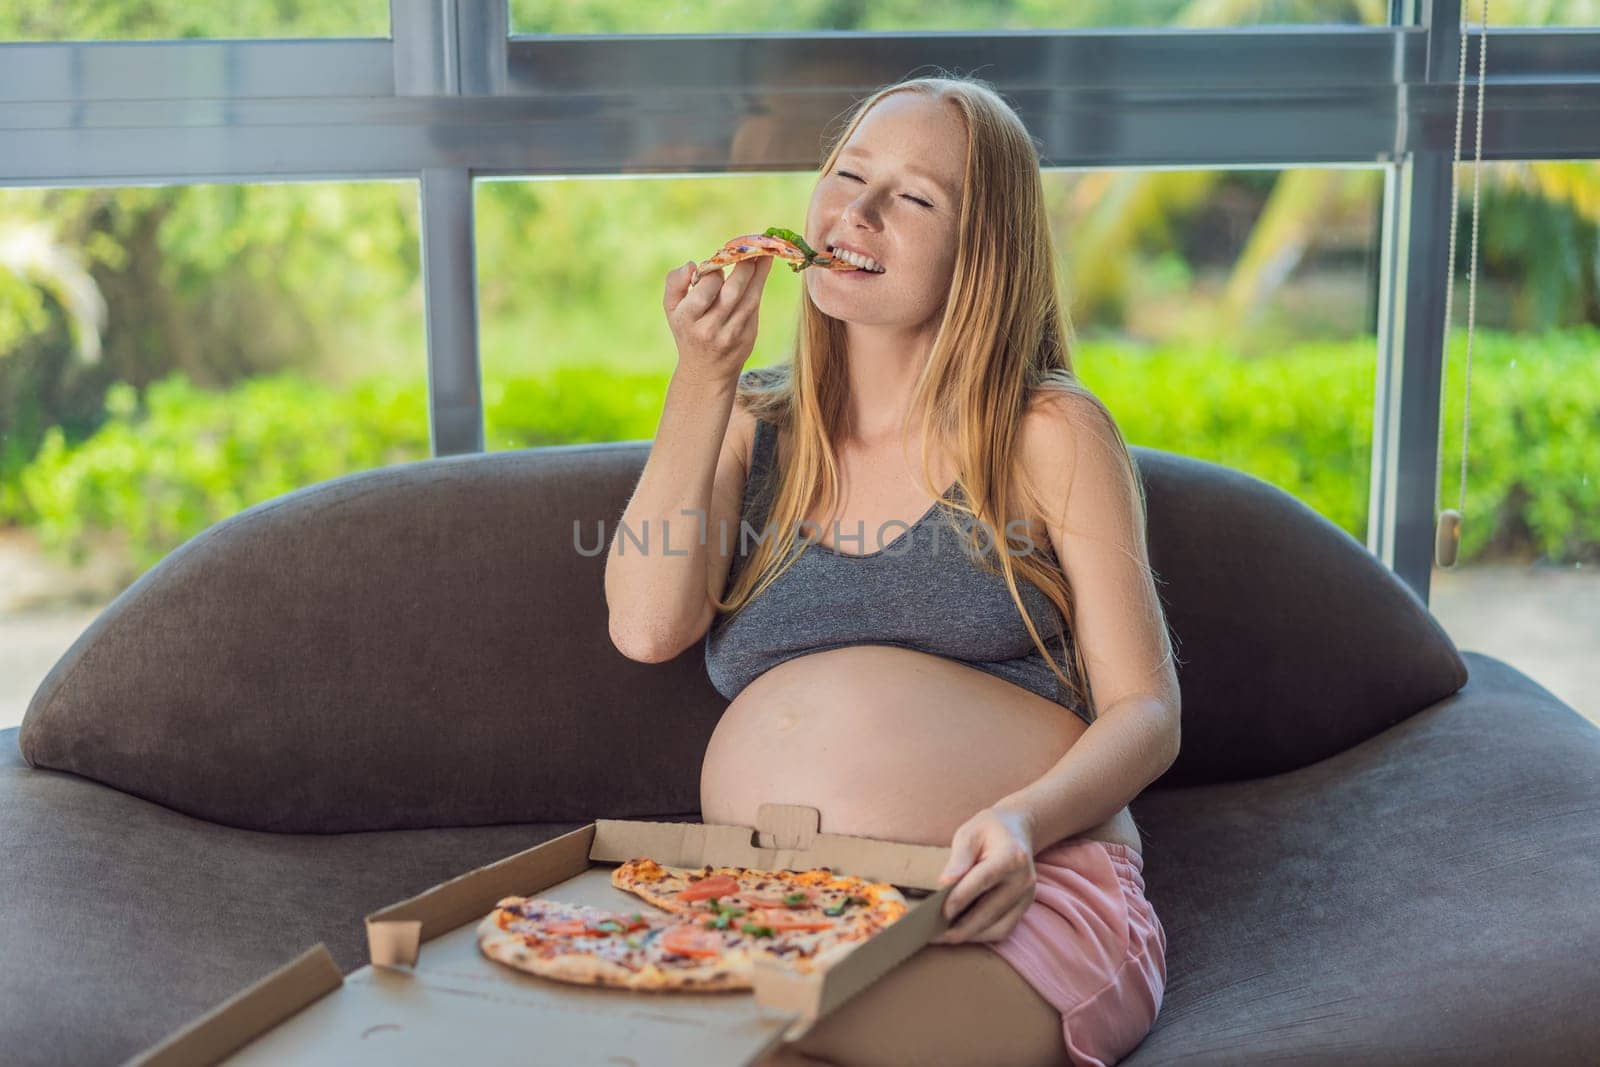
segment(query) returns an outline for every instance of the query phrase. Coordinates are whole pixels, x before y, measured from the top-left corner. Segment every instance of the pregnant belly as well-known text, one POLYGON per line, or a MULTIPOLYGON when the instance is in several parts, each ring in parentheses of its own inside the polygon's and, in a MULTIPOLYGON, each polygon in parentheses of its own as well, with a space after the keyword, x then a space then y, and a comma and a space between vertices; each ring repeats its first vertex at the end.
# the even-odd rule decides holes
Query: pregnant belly
MULTIPOLYGON (((861 645, 812 654, 781 663, 745 688, 723 714, 706 751, 701 774, 701 808, 704 821, 753 826, 762 803, 801 804, 819 809, 821 832, 948 847, 957 828, 975 813, 1038 780, 1082 736, 1088 725, 1066 708, 994 676, 955 661, 894 646, 861 645)), ((1126 809, 1084 835, 1139 846, 1130 813, 1126 809)))

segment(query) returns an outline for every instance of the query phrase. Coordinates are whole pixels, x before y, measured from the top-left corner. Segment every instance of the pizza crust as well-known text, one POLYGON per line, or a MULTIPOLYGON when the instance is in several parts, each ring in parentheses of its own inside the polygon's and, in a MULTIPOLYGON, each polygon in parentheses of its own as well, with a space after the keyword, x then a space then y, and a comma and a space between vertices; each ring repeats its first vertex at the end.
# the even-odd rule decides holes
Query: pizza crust
POLYGON ((728 866, 692 868, 670 867, 640 856, 622 863, 612 871, 612 886, 635 895, 667 912, 682 913, 697 909, 677 899, 677 894, 699 879, 728 875, 741 883, 742 889, 728 895, 737 896, 746 889, 767 896, 782 896, 795 889, 816 889, 832 902, 851 895, 868 900, 866 908, 848 908, 841 914, 840 932, 850 931, 846 936, 867 936, 902 917, 910 909, 907 899, 890 883, 870 882, 857 876, 838 874, 825 867, 801 871, 789 870, 773 871, 728 866), (762 882, 776 883, 762 888, 762 882))
POLYGON ((664 964, 650 958, 651 952, 637 952, 639 963, 636 969, 588 952, 538 952, 518 935, 500 926, 501 907, 497 907, 479 923, 476 933, 480 949, 487 958, 522 972, 566 983, 655 992, 717 992, 753 989, 752 968, 747 954, 736 949, 706 961, 664 964))

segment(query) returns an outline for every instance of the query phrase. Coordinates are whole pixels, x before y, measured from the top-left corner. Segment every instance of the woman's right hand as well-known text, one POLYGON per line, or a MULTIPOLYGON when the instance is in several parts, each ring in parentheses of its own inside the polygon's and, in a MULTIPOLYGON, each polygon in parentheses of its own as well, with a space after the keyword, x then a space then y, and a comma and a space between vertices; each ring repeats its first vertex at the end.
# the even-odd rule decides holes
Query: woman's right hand
POLYGON ((775 257, 766 255, 738 261, 724 280, 721 268, 702 273, 691 288, 690 279, 696 268, 692 261, 667 274, 663 305, 678 348, 678 372, 699 381, 722 382, 736 379, 752 353, 758 330, 758 310, 764 284, 775 257))

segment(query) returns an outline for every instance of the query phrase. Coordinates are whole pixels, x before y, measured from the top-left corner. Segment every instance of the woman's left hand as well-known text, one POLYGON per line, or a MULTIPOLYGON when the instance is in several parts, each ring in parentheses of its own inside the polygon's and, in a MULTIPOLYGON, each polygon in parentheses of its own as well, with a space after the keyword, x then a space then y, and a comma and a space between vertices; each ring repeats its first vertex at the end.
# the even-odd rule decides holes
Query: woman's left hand
POLYGON ((984 808, 955 831, 951 859, 939 879, 940 887, 956 882, 943 904, 943 914, 947 921, 960 920, 931 941, 935 944, 999 941, 1008 936, 1034 898, 1036 881, 1032 828, 1023 812, 1003 807, 984 808))

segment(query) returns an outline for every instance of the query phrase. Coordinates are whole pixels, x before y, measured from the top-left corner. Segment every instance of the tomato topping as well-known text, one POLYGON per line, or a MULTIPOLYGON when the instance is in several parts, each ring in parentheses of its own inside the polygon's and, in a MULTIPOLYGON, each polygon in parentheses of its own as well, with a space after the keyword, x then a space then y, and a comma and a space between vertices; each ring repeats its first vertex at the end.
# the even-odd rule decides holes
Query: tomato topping
POLYGON ((731 875, 712 875, 692 883, 676 895, 677 901, 690 902, 717 897, 732 895, 739 887, 738 881, 731 875))
POLYGON ((544 932, 554 935, 571 936, 588 934, 598 936, 625 933, 650 926, 640 914, 633 916, 606 916, 595 920, 575 919, 552 920, 543 926, 544 932))
POLYGON ((753 907, 768 908, 807 908, 817 906, 817 892, 811 889, 796 889, 790 892, 776 895, 752 892, 739 892, 738 897, 753 907))
POLYGON ((834 928, 835 924, 828 920, 820 918, 807 918, 783 907, 753 912, 744 920, 757 925, 769 926, 775 930, 825 930, 834 928))
POLYGON ((723 954, 724 942, 720 936, 707 930, 698 929, 691 925, 685 924, 668 928, 661 938, 661 947, 666 952, 691 956, 714 957, 723 954))

